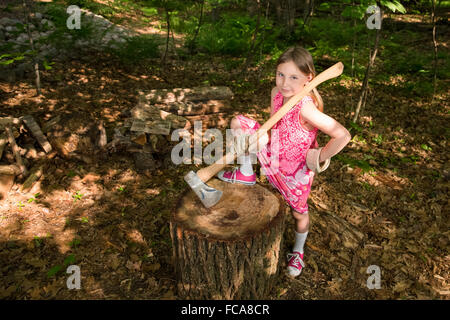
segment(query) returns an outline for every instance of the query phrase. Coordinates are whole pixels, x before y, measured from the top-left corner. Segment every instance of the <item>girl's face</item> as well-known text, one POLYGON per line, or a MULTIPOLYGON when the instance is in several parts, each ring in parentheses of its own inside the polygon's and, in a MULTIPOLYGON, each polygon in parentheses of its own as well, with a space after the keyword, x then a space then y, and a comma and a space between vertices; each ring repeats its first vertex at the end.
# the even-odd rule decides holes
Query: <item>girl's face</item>
POLYGON ((276 73, 276 85, 277 87, 285 98, 289 98, 295 95, 300 92, 303 88, 312 78, 311 74, 307 75, 301 72, 298 68, 294 62, 291 61, 278 65, 276 73))

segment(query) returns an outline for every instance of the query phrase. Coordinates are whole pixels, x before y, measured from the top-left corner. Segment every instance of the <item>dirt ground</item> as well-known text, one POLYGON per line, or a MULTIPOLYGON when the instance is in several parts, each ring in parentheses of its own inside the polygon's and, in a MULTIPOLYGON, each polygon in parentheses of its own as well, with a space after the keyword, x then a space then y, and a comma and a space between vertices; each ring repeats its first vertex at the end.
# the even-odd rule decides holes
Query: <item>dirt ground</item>
MULTIPOLYGON (((449 174, 446 133, 448 128, 448 94, 437 99, 442 104, 430 106, 427 99, 398 92, 392 84, 379 84, 371 93, 369 104, 361 117, 361 131, 352 131, 353 139, 341 154, 351 159, 366 159, 375 171, 365 171, 336 159, 332 160, 329 169, 316 178, 309 201, 311 225, 305 251, 306 268, 298 279, 291 279, 282 273, 270 299, 446 299, 450 297, 448 184, 449 174), (381 290, 367 288, 368 269, 373 264, 381 269, 381 290), (378 134, 383 136, 382 143, 374 143, 378 134), (420 146, 424 144, 430 147, 426 150, 420 146)), ((146 175, 138 172, 128 154, 116 153, 87 162, 58 156, 45 160, 44 174, 38 184, 27 194, 19 191, 23 181, 17 180, 7 198, 0 203, 0 299, 176 299, 176 280, 171 263, 172 251, 168 221, 177 199, 187 187, 183 179, 184 174, 201 167, 196 165, 164 166, 146 175), (81 290, 67 290, 66 267, 75 264, 81 269, 81 290)), ((20 116, 31 113, 41 126, 49 119, 59 114, 90 120, 103 120, 108 133, 124 121, 126 112, 137 104, 136 88, 147 90, 159 88, 188 88, 201 85, 208 75, 215 74, 212 85, 232 85, 236 74, 226 70, 219 58, 206 59, 199 57, 186 62, 170 59, 165 67, 156 62, 125 67, 112 57, 92 52, 69 61, 56 61, 51 70, 42 72, 42 95, 36 98, 32 75, 16 84, 0 83, 1 116, 20 116)), ((235 111, 228 116, 243 113, 261 122, 268 119, 271 82, 264 82, 250 91, 236 94, 231 102, 235 111)), ((327 113, 342 123, 348 123, 352 111, 349 102, 349 84, 342 80, 321 90, 327 113)), ((288 253, 294 241, 294 220, 289 216, 285 235, 282 257, 288 253)), ((328 139, 321 134, 318 143, 323 146, 328 139)), ((263 176, 258 176, 258 183, 269 186, 263 176)), ((283 271, 287 264, 284 259, 280 266, 283 271)))

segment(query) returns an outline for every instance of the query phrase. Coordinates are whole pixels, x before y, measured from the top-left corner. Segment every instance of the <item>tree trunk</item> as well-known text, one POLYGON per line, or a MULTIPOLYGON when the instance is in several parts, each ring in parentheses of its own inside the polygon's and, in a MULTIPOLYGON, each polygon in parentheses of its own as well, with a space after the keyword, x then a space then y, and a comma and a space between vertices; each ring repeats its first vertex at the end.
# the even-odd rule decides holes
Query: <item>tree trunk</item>
POLYGON ((202 0, 201 4, 200 13, 199 23, 198 23, 194 36, 191 44, 189 50, 190 53, 193 54, 195 50, 196 46, 196 41, 200 28, 202 24, 204 7, 205 0, 202 0))
POLYGON ((373 53, 370 57, 368 65, 366 69, 365 76, 364 78, 360 96, 353 120, 351 121, 356 122, 360 113, 364 108, 367 95, 369 77, 370 75, 370 71, 374 64, 377 53, 380 36, 381 32, 383 16, 383 13, 380 7, 380 18, 381 22, 380 29, 377 29, 373 53))
POLYGON ((245 72, 247 72, 247 67, 251 64, 253 55, 254 55, 253 52, 255 48, 256 39, 259 32, 260 27, 261 13, 261 5, 260 0, 257 0, 257 20, 255 30, 252 36, 251 44, 244 63, 244 66, 241 71, 241 75, 245 72))
POLYGON ((432 31, 433 39, 434 50, 433 69, 434 73, 433 80, 433 89, 432 104, 434 101, 436 92, 437 78, 437 51, 436 30, 436 20, 435 22, 436 16, 436 0, 432 0, 432 17, 433 33, 432 31))
POLYGON ((170 38, 170 13, 168 9, 166 7, 165 10, 166 15, 167 29, 166 46, 165 50, 161 63, 164 64, 165 64, 166 58, 168 51, 169 42, 170 38))
POLYGON ((290 211, 279 195, 275 195, 259 185, 249 186, 229 184, 215 179, 207 183, 212 187, 223 191, 222 200, 212 208, 206 209, 195 194, 190 189, 181 197, 171 219, 170 226, 173 248, 173 262, 178 281, 178 294, 182 299, 268 299, 279 272, 279 255, 282 242, 286 213, 290 211))
MULTIPOLYGON (((26 25, 27 27, 27 31, 29 38, 30 46, 32 51, 35 51, 33 40, 30 29, 29 22, 29 12, 28 8, 26 4, 26 0, 22 1, 25 18, 26 25)), ((41 96, 41 88, 40 77, 39 66, 38 62, 36 58, 33 58, 34 65, 36 78, 35 77, 36 84, 37 96, 41 96)))

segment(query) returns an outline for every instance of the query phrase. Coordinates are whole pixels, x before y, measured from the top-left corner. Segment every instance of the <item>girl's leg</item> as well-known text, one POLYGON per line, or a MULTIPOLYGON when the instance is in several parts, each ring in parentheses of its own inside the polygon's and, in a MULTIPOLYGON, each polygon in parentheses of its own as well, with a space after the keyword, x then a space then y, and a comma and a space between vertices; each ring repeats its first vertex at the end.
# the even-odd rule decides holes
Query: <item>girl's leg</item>
POLYGON ((303 249, 306 239, 308 233, 309 223, 309 215, 307 212, 302 214, 293 210, 291 210, 294 218, 296 222, 295 242, 292 254, 288 254, 289 259, 288 264, 288 272, 290 276, 294 277, 299 276, 301 272, 304 265, 303 261, 304 253, 303 249))
POLYGON ((293 252, 298 252, 302 254, 304 253, 303 249, 307 236, 309 229, 309 216, 308 212, 302 214, 297 212, 293 209, 292 212, 293 216, 296 221, 295 232, 295 242, 293 250, 293 252))
MULTIPOLYGON (((237 158, 237 162, 240 166, 240 171, 243 175, 248 176, 254 175, 253 174, 253 167, 251 162, 251 158, 248 152, 237 158)), ((233 136, 237 136, 245 133, 241 126, 240 122, 235 116, 231 121, 230 127, 232 130, 233 136)))

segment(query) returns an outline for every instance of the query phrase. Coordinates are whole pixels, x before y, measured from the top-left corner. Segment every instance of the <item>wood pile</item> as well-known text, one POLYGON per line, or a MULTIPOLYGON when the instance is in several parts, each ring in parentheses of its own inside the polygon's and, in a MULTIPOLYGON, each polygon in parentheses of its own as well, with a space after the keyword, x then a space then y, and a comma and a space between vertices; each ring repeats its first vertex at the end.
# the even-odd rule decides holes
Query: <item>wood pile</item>
POLYGON ((228 101, 234 95, 228 87, 197 87, 190 89, 183 89, 179 88, 151 90, 148 94, 138 90, 138 105, 129 111, 129 117, 125 120, 123 125, 114 129, 113 139, 105 146, 110 153, 119 151, 132 152, 137 169, 145 172, 163 166, 171 166, 171 150, 179 141, 171 141, 171 136, 174 130, 179 129, 191 130, 194 126, 194 121, 202 121, 203 130, 210 128, 225 127, 228 123, 228 119, 231 115, 231 107, 228 101))
POLYGON ((44 161, 57 155, 67 159, 76 159, 91 165, 98 158, 104 158, 115 152, 132 153, 137 170, 147 173, 162 166, 167 167, 171 165, 171 150, 180 140, 171 141, 172 132, 177 129, 186 129, 193 133, 194 121, 202 121, 203 129, 226 127, 233 112, 228 100, 234 96, 229 87, 196 87, 189 89, 166 89, 152 90, 148 93, 138 92, 138 104, 128 112, 128 118, 119 126, 111 129, 108 140, 107 131, 102 121, 98 121, 85 114, 59 114, 42 124, 42 129, 30 114, 18 118, 12 117, 0 117, 0 199, 5 198, 18 176, 24 183, 21 190, 30 190, 34 183, 43 176, 44 161))
POLYGON ((52 157, 52 147, 39 126, 31 115, 26 115, 20 118, 10 117, 4 117, 0 118, 0 200, 5 199, 12 187, 16 178, 25 180, 20 191, 28 192, 32 187, 35 182, 41 178, 43 170, 42 158, 47 157, 52 157), (44 151, 39 151, 36 148, 36 141, 44 151), (16 141, 20 140, 20 144, 16 141), (30 165, 34 162, 34 166, 30 165))

